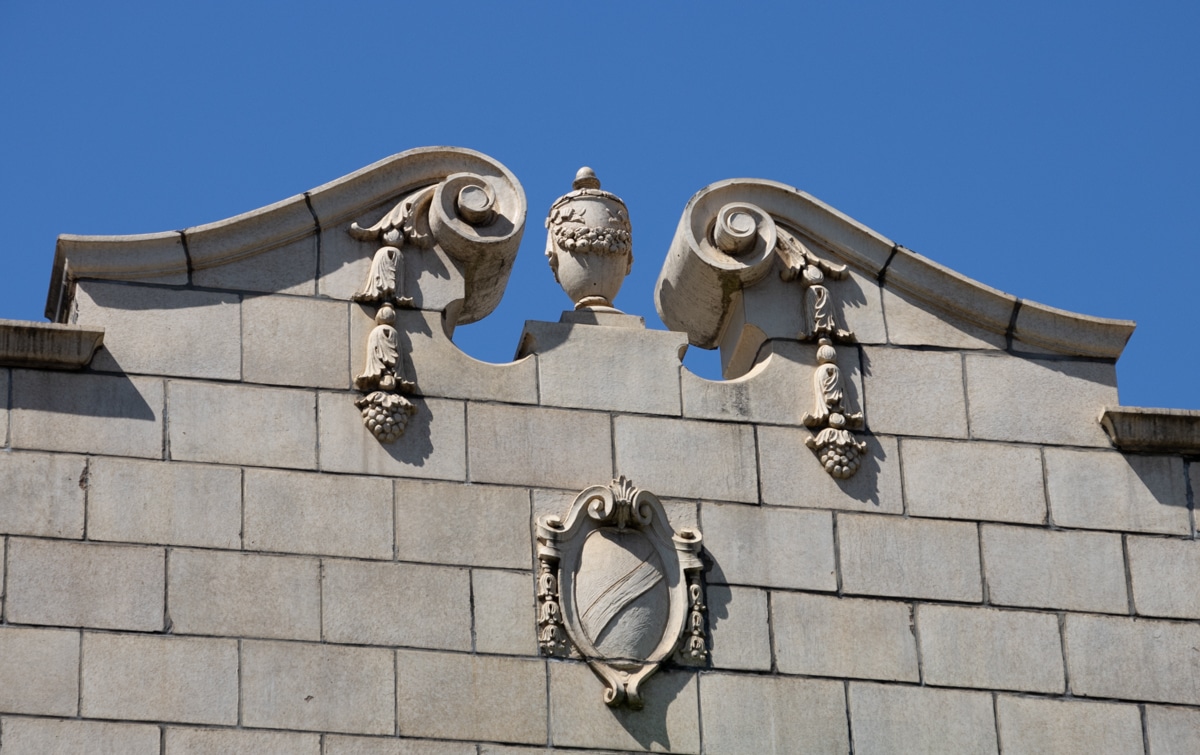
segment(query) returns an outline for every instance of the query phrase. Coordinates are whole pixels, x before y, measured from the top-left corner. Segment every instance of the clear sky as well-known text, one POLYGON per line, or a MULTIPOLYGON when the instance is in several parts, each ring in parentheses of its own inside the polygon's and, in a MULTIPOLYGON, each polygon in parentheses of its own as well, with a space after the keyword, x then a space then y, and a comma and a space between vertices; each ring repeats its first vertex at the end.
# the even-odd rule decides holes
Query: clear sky
MULTIPOLYGON (((0 14, 0 318, 41 320, 57 233, 120 234, 179 229, 225 218, 299 193, 409 147, 443 144, 475 148, 505 163, 522 182, 529 200, 527 231, 505 299, 492 316, 455 334, 467 353, 495 362, 511 359, 524 319, 554 320, 570 304, 545 265, 542 218, 581 165, 588 164, 630 207, 636 264, 615 304, 659 328, 651 291, 683 207, 691 195, 712 181, 734 177, 769 178, 799 187, 900 243, 995 288, 1060 308, 1140 323, 1118 366, 1122 404, 1200 409, 1200 329, 1196 291, 1200 276, 1200 43, 1200 3, 1027 2, 983 3, 754 2, 474 3, 323 2, 63 3, 6 0, 0 14)), ((686 363, 711 375, 716 361, 692 348, 686 363)))

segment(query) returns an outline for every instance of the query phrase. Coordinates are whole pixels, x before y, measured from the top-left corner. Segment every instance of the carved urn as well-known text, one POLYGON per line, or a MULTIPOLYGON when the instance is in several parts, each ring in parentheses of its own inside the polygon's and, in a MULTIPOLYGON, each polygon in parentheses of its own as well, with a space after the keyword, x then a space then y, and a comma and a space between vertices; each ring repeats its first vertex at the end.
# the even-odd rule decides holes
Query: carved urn
POLYGON ((575 304, 575 309, 613 310, 612 303, 632 265, 631 229, 626 206, 618 196, 600 189, 600 182, 591 168, 584 167, 579 170, 573 183, 573 191, 554 201, 546 221, 547 233, 546 254, 557 281, 575 304))

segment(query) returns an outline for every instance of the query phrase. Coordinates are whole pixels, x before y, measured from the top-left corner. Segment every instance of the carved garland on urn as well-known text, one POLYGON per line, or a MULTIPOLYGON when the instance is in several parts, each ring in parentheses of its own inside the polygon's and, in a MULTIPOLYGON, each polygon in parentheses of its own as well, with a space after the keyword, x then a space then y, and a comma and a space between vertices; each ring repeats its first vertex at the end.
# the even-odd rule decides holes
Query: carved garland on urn
POLYGON ((669 658, 688 665, 705 665, 708 659, 704 596, 701 580, 701 533, 695 529, 672 530, 661 502, 652 493, 637 488, 623 476, 606 485, 589 487, 576 497, 565 517, 543 516, 537 522, 538 581, 538 641, 543 655, 565 656, 574 646, 605 685, 604 700, 610 706, 644 707, 640 685, 669 658))

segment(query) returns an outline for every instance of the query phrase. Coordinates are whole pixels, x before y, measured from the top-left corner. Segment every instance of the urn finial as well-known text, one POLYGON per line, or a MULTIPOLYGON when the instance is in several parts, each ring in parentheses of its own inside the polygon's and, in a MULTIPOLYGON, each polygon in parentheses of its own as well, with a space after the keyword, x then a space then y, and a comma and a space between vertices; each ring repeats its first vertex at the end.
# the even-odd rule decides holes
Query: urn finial
POLYGON ((616 195, 600 189, 600 181, 592 169, 586 166, 579 169, 572 184, 573 190, 555 201, 546 220, 547 234, 546 255, 557 280, 575 304, 575 308, 617 312, 611 305, 632 265, 631 228, 625 203, 616 195))

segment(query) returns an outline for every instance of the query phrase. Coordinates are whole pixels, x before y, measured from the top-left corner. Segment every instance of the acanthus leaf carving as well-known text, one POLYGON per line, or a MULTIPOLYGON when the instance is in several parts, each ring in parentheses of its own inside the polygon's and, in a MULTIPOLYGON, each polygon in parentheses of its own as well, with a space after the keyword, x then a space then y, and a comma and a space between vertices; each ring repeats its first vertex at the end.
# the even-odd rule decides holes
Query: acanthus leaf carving
POLYGON ((821 337, 817 352, 818 365, 814 372, 813 387, 815 404, 813 412, 804 414, 801 421, 809 428, 822 428, 804 442, 816 453, 825 471, 837 479, 847 479, 855 474, 861 466, 861 458, 868 450, 865 442, 857 441, 848 428, 860 428, 864 422, 862 412, 852 413, 844 406, 845 396, 840 369, 836 362, 837 354, 829 339, 821 337))

